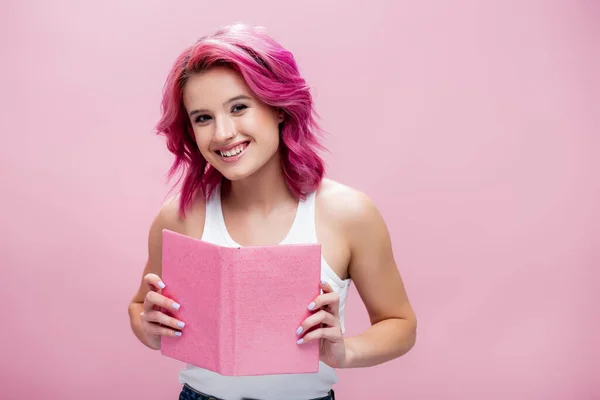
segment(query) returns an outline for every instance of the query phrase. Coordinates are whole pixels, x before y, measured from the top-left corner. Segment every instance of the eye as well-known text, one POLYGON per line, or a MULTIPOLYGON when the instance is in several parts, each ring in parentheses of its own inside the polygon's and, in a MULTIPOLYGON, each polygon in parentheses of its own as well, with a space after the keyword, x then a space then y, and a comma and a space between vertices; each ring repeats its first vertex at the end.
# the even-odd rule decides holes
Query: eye
POLYGON ((234 105, 231 110, 233 112, 231 113, 238 114, 240 113, 249 107, 243 104, 236 104, 238 105, 234 105))
POLYGON ((198 115, 194 120, 195 123, 199 123, 201 124, 206 122, 210 120, 211 117, 207 115, 198 115))

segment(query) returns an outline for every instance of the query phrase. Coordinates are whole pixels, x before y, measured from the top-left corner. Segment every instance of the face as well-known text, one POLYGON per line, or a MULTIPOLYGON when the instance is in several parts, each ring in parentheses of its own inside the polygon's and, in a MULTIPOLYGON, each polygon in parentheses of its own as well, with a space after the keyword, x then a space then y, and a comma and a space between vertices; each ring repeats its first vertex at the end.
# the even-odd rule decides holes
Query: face
POLYGON ((279 124, 283 119, 283 113, 276 111, 256 98, 238 73, 228 68, 218 67, 190 76, 183 90, 183 100, 199 150, 206 160, 229 180, 239 180, 251 175, 267 164, 277 154, 279 145, 279 124))

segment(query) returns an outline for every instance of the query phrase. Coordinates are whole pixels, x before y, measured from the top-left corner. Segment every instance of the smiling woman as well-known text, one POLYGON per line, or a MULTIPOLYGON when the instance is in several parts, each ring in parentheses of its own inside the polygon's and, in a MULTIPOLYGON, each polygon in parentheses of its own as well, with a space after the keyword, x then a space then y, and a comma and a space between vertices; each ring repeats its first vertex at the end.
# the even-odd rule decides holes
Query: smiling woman
POLYGON ((222 174, 228 180, 236 181, 252 175, 263 167, 269 168, 270 163, 281 164, 278 152, 279 142, 279 125, 284 119, 284 111, 270 106, 254 96, 239 73, 229 67, 216 66, 201 73, 193 75, 188 78, 182 94, 184 107, 188 110, 193 134, 199 150, 206 161, 222 174))
MULTIPOLYGON (((227 162, 232 162, 236 161, 241 157, 241 153, 248 147, 249 140, 244 140, 228 145, 219 146, 213 150, 220 156, 222 161, 227 162)), ((207 110, 194 110, 189 113, 190 117, 196 124, 203 125, 208 124, 210 116, 204 115, 199 115, 207 110)), ((235 115, 241 115, 244 110, 248 108, 248 106, 242 103, 240 104, 236 104, 231 107, 231 113, 235 115)), ((244 95, 239 95, 227 101, 223 104, 224 107, 237 101, 252 101, 251 97, 244 95)))
POLYGON ((168 283, 161 280, 162 229, 167 229, 219 245, 232 247, 305 243, 321 244, 321 293, 306 307, 315 312, 294 329, 298 346, 318 340, 320 344, 320 365, 318 373, 236 377, 223 376, 191 364, 178 374, 183 386, 179 399, 228 399, 259 398, 265 400, 282 400, 334 399, 332 387, 337 381, 335 369, 373 366, 401 356, 411 349, 416 339, 416 319, 394 259, 388 230, 373 202, 365 194, 324 177, 324 164, 317 151, 322 150, 309 87, 299 73, 292 54, 260 29, 235 24, 199 40, 180 55, 167 78, 163 100, 163 114, 157 128, 167 138, 167 148, 176 156, 170 174, 182 169, 183 185, 178 195, 168 200, 158 212, 150 228, 148 248, 149 254, 140 287, 128 307, 133 333, 150 349, 160 349, 161 336, 183 336, 187 321, 179 321, 160 311, 161 307, 171 309, 181 306, 161 293, 168 283), (369 314, 372 326, 360 335, 344 337, 344 312, 350 281, 355 284, 369 314))

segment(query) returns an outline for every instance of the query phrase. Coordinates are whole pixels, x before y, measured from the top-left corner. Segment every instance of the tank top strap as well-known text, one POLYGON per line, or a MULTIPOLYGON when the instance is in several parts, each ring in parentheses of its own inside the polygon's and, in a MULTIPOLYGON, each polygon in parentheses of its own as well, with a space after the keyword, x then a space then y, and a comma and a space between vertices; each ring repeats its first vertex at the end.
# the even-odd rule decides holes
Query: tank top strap
POLYGON ((221 234, 220 220, 221 206, 220 202, 221 200, 220 194, 221 188, 218 184, 206 201, 205 210, 205 219, 202 240, 217 244, 225 244, 221 234))

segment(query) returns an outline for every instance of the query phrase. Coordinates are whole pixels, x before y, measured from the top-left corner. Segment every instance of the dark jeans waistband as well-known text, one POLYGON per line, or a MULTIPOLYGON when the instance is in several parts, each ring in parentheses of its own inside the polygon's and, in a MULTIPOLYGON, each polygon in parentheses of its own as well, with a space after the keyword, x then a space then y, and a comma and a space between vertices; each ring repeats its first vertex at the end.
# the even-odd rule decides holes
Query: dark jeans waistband
MULTIPOLYGON (((198 391, 186 384, 185 383, 179 396, 179 400, 227 400, 205 394, 198 391)), ((311 399, 306 400, 335 400, 335 395, 332 389, 327 396, 319 398, 311 399)), ((244 400, 259 400, 261 399, 244 398, 244 400)), ((285 400, 284 398, 280 400, 285 400)))

